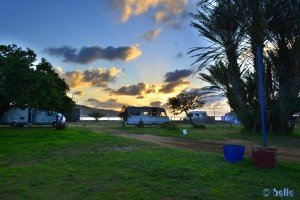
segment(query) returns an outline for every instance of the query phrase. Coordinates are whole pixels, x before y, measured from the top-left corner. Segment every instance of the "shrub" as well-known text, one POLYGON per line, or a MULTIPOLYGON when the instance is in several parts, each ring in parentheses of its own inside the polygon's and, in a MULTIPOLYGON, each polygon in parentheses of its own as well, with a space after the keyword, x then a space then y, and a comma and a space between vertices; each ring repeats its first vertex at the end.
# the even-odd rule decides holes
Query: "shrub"
POLYGON ((139 124, 137 126, 141 128, 144 127, 144 123, 142 119, 140 119, 139 124))
POLYGON ((195 123, 194 128, 201 129, 206 129, 206 126, 202 124, 196 124, 195 123))
POLYGON ((125 121, 122 121, 121 123, 121 127, 124 128, 126 125, 125 121))
POLYGON ((177 125, 173 122, 166 122, 164 123, 163 123, 161 127, 164 128, 171 130, 180 130, 175 126, 177 125))
POLYGON ((57 131, 58 130, 61 130, 66 128, 67 126, 67 124, 65 123, 57 123, 55 127, 57 131))

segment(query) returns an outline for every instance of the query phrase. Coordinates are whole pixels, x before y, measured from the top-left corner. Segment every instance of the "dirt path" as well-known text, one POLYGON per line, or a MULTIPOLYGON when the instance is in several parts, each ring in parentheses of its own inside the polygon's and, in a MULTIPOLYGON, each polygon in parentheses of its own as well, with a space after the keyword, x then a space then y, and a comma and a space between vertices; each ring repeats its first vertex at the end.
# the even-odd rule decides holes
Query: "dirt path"
MULTIPOLYGON (((210 152, 223 153, 223 144, 237 144, 245 146, 245 156, 251 156, 251 151, 253 144, 252 142, 234 139, 230 139, 228 138, 223 141, 205 140, 191 141, 183 139, 178 138, 164 137, 147 134, 138 134, 122 131, 111 129, 105 129, 105 130, 97 128, 92 128, 93 131, 112 134, 124 137, 133 138, 140 140, 152 142, 164 146, 173 147, 187 149, 193 149, 191 150, 210 152)), ((282 160, 296 162, 300 163, 300 150, 295 148, 289 148, 277 147, 277 156, 278 160, 282 160)))

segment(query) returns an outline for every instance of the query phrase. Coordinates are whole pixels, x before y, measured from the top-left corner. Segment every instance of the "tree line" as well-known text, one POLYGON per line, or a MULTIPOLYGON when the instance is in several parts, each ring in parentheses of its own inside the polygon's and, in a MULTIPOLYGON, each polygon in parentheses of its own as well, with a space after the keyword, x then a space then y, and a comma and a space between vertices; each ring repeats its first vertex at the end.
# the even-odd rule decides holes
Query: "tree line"
POLYGON ((46 59, 42 58, 40 62, 36 64, 36 54, 30 49, 23 50, 15 45, 0 45, 0 117, 8 110, 13 107, 18 107, 22 108, 31 107, 37 108, 43 110, 51 110, 65 114, 66 113, 73 110, 75 104, 74 100, 67 95, 70 89, 66 83, 55 71, 53 67, 46 59))

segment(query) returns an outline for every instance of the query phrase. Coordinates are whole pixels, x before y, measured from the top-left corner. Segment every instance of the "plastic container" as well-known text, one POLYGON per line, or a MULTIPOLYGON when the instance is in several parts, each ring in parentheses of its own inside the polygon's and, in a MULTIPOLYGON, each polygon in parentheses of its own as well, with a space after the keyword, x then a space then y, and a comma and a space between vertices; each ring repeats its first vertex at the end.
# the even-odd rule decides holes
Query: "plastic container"
POLYGON ((253 146, 252 149, 252 158, 254 166, 264 168, 268 168, 270 169, 276 167, 277 163, 277 151, 276 147, 265 147, 253 146))
POLYGON ((223 145, 223 149, 224 155, 225 160, 231 162, 238 162, 243 160, 244 153, 245 149, 245 146, 241 145, 223 145))

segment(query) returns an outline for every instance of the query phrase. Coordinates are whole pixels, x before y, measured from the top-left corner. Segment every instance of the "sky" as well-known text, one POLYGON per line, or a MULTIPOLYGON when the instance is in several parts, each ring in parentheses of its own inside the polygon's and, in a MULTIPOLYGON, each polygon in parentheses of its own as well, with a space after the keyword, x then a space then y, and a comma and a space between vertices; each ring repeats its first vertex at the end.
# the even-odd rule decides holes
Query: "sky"
MULTIPOLYGON (((53 66, 56 71, 70 86, 70 94, 78 104, 98 108, 120 110, 122 105, 139 106, 158 106, 167 108, 166 103, 167 99, 182 92, 201 88, 209 85, 196 77, 195 69, 190 66, 195 60, 188 52, 191 48, 209 45, 205 39, 199 36, 198 32, 190 26, 191 20, 189 13, 195 13, 197 8, 195 0, 57 0, 0 0, 0 45, 15 44, 20 47, 32 49, 37 55, 37 63, 42 58, 47 59, 53 66)), ((203 109, 210 115, 221 116, 230 109, 224 97, 209 97, 203 109)))

